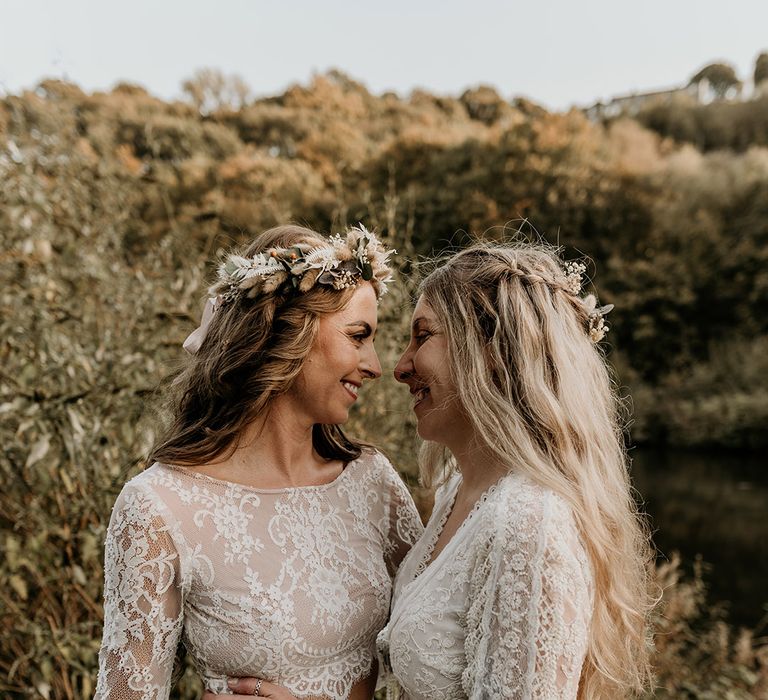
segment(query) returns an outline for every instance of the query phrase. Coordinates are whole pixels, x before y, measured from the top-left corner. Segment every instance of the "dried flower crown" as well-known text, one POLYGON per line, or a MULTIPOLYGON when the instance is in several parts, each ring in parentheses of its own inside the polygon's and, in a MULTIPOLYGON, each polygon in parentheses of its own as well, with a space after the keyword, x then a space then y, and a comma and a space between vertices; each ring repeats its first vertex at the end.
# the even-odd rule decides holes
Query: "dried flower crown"
MULTIPOLYGON (((588 294, 581 300, 589 320, 588 332, 592 341, 596 343, 602 340, 610 329, 604 318, 614 307, 613 303, 597 307, 597 298, 592 294, 588 294)), ((582 276, 586 270, 586 264, 571 261, 564 264, 565 280, 564 288, 571 294, 578 297, 581 291, 582 283, 582 276)))
POLYGON ((386 249, 379 239, 359 223, 344 233, 331 236, 327 246, 314 246, 302 244, 286 248, 273 248, 248 258, 231 253, 219 267, 217 280, 209 289, 210 298, 206 302, 200 327, 193 331, 184 342, 184 349, 191 354, 195 354, 203 342, 215 311, 221 306, 243 298, 253 299, 261 294, 268 294, 281 289, 301 293, 307 292, 316 285, 325 285, 337 290, 353 287, 361 281, 376 281, 377 297, 385 294, 392 279, 389 258, 396 251, 386 249))
POLYGON ((242 297, 249 298, 273 292, 283 287, 305 293, 317 284, 326 285, 338 290, 354 286, 360 281, 377 281, 379 295, 385 294, 392 275, 388 262, 393 250, 387 250, 374 234, 360 224, 351 228, 343 235, 337 234, 330 237, 329 245, 314 247, 302 244, 287 248, 274 248, 247 258, 237 255, 229 255, 219 268, 218 280, 210 289, 210 295, 220 297, 222 302, 226 303, 242 297))

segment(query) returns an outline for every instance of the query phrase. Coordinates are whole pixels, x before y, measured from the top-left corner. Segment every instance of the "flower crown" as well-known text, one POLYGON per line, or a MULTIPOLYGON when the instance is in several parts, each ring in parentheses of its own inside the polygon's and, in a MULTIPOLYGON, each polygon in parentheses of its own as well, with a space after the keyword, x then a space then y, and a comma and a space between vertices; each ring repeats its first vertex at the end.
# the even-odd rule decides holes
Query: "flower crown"
POLYGON ((203 342, 214 314, 219 307, 242 298, 252 299, 261 294, 267 294, 280 290, 304 293, 319 284, 339 290, 353 287, 361 281, 376 282, 377 297, 385 294, 393 276, 389 266, 389 257, 397 251, 387 250, 379 239, 362 224, 348 229, 345 234, 337 234, 330 237, 328 246, 315 246, 300 244, 286 248, 273 248, 264 253, 258 253, 249 258, 231 253, 219 267, 217 280, 209 289, 210 298, 206 301, 201 324, 184 342, 183 348, 191 354, 195 354, 203 342))
MULTIPOLYGON (((589 321, 588 332, 591 340, 596 343, 602 340, 611 328, 605 321, 605 317, 614 307, 613 303, 597 307, 597 298, 593 294, 589 294, 580 300, 587 314, 589 321)), ((565 280, 565 290, 577 297, 581 293, 582 281, 582 276, 586 270, 586 264, 571 261, 564 264, 565 280)))
POLYGON ((238 255, 230 254, 219 267, 218 280, 210 289, 211 296, 218 296, 224 304, 242 297, 251 299, 261 294, 268 294, 282 287, 300 292, 306 292, 318 284, 329 286, 337 291, 354 286, 360 281, 377 281, 379 295, 386 293, 392 274, 388 266, 389 256, 396 251, 386 249, 376 236, 362 225, 348 229, 345 235, 338 234, 331 236, 329 245, 312 247, 306 244, 300 244, 287 248, 274 248, 247 258, 238 255))

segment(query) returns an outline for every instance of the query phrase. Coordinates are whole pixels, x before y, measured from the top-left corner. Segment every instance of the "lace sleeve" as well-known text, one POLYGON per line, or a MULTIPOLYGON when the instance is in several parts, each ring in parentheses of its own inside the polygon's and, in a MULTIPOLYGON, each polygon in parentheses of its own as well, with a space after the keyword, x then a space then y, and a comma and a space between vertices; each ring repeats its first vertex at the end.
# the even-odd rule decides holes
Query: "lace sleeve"
POLYGON ((170 690, 172 669, 182 627, 182 604, 179 557, 168 527, 150 495, 129 484, 123 490, 114 507, 105 542, 104 628, 95 699, 133 700, 166 699, 170 690))
POLYGON ((474 573, 472 583, 472 599, 467 618, 468 627, 465 645, 467 667, 462 676, 462 683, 468 698, 574 700, 577 696, 581 668, 586 652, 591 606, 591 578, 585 552, 581 544, 568 506, 553 494, 539 494, 509 518, 501 518, 499 529, 474 573))
POLYGON ((388 535, 384 550, 385 558, 389 573, 393 577, 407 553, 423 532, 423 525, 413 500, 405 484, 387 459, 386 463, 384 485, 387 496, 388 510, 388 535))

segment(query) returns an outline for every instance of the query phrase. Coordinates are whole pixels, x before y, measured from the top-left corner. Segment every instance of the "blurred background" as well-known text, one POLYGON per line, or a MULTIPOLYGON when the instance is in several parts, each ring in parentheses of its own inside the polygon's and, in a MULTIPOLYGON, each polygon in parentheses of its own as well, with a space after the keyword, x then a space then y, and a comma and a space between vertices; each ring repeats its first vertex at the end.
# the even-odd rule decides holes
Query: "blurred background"
MULTIPOLYGON (((663 595, 654 623, 659 698, 768 698, 768 464, 768 4, 646 1, 641 9, 595 0, 580 3, 400 2, 374 7, 337 2, 272 4, 226 0, 205 7, 179 3, 9 2, 2 4, 3 41, 0 45, 0 562, 0 696, 84 699, 92 695, 100 636, 103 537, 112 504, 124 481, 141 469, 162 421, 163 379, 183 363, 182 340, 196 326, 218 252, 274 224, 296 221, 328 233, 361 221, 398 249, 399 283, 382 304, 378 348, 386 377, 364 392, 350 429, 384 448, 410 485, 425 516, 431 504, 417 484, 416 443, 408 395, 390 376, 405 339, 419 262, 476 238, 543 238, 571 258, 585 257, 602 303, 615 303, 606 352, 632 414, 627 436, 633 482, 652 521, 663 595)), ((187 667, 172 697, 198 697, 193 670, 187 667)))

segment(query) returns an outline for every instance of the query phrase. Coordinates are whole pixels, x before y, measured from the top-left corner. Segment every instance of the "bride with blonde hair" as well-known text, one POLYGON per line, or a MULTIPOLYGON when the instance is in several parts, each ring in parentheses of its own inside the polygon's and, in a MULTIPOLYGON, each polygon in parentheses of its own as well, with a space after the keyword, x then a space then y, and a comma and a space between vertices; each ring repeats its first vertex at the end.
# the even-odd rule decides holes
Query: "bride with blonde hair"
POLYGON ((397 575, 389 624, 378 637, 379 651, 392 675, 390 698, 468 698, 614 699, 644 690, 650 682, 648 626, 648 574, 651 557, 648 534, 632 496, 623 441, 620 405, 599 343, 608 329, 604 317, 611 307, 598 307, 594 295, 581 296, 582 263, 562 263, 551 249, 530 245, 497 247, 475 245, 455 255, 424 279, 413 315, 411 339, 395 370, 396 378, 410 387, 420 435, 423 439, 422 476, 425 484, 438 483, 434 509, 422 538, 407 555, 397 575))

